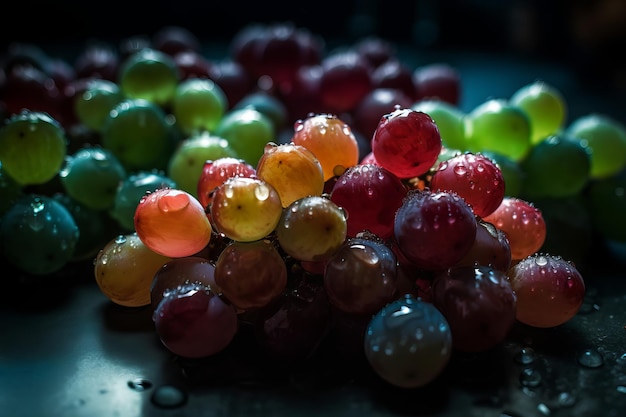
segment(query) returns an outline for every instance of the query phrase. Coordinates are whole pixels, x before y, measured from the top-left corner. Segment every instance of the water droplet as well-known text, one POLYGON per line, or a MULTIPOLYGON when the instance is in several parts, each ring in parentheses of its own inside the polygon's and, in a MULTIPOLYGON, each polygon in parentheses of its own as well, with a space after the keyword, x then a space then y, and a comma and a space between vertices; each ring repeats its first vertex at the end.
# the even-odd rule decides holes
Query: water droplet
POLYGON ((604 361, 602 355, 598 351, 591 349, 585 349, 578 357, 578 363, 583 366, 590 368, 597 368, 603 365, 604 361))
POLYGON ((523 365, 527 365, 531 364, 535 362, 537 358, 536 352, 532 348, 528 347, 525 347, 520 349, 518 353, 515 355, 514 360, 518 363, 523 365))
POLYGON ((185 404, 187 400, 187 394, 179 388, 169 385, 164 385, 155 389, 152 395, 151 399, 154 404, 159 407, 164 408, 176 408, 181 406, 185 404))
POLYGON ((118 244, 122 244, 126 243, 127 239, 125 235, 121 234, 115 238, 115 243, 118 244))
POLYGON ((462 176, 466 174, 467 174, 467 168, 463 165, 458 165, 454 167, 454 173, 458 175, 458 176, 462 176))
POLYGON ((523 386, 528 387, 536 387, 540 385, 542 381, 541 373, 537 370, 532 368, 527 368, 521 371, 520 377, 520 381, 523 386))
POLYGON ((130 380, 126 383, 130 388, 136 391, 144 391, 149 389, 152 388, 152 382, 148 380, 141 378, 136 378, 138 379, 130 380))
POLYGON ((270 189, 267 185, 263 184, 259 184, 254 190, 254 194, 256 198, 260 201, 264 201, 268 199, 270 195, 270 189))

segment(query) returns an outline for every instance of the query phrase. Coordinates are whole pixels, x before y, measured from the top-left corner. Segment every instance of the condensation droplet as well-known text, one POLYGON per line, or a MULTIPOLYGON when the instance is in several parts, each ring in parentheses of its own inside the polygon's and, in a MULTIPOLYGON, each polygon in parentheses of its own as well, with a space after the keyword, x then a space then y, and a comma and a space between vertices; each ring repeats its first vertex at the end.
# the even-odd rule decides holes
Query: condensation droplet
POLYGON ((578 363, 584 367, 593 368, 597 368, 603 365, 604 361, 602 355, 598 351, 591 349, 587 349, 579 354, 578 359, 578 363))
POLYGON ((535 362, 537 358, 536 352, 532 348, 528 347, 525 347, 520 349, 518 353, 514 356, 514 360, 518 363, 523 365, 527 365, 531 364, 535 362))
POLYGON ((179 388, 169 385, 164 385, 155 389, 152 395, 151 400, 155 405, 161 408, 176 408, 181 406, 185 404, 187 400, 187 394, 179 388))
POLYGON ((540 372, 533 368, 527 368, 521 371, 520 377, 520 381, 523 386, 528 387, 536 387, 540 385, 542 381, 542 377, 540 372))

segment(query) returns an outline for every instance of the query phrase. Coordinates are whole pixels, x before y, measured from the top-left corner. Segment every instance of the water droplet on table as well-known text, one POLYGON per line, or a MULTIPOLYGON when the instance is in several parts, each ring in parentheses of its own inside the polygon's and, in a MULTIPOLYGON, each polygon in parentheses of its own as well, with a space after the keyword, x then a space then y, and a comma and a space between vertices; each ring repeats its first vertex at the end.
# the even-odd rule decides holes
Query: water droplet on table
POLYGON ((603 365, 604 361, 602 355, 598 351, 591 349, 587 349, 579 354, 578 359, 578 363, 583 366, 590 368, 597 368, 603 365))
POLYGON ((187 394, 179 388, 169 385, 164 385, 155 389, 151 398, 152 402, 157 406, 163 408, 174 408, 179 407, 185 404, 187 400, 187 394))
POLYGON ((130 388, 136 391, 144 391, 151 388, 153 384, 152 383, 151 381, 142 378, 138 378, 128 381, 128 383, 127 383, 130 388))

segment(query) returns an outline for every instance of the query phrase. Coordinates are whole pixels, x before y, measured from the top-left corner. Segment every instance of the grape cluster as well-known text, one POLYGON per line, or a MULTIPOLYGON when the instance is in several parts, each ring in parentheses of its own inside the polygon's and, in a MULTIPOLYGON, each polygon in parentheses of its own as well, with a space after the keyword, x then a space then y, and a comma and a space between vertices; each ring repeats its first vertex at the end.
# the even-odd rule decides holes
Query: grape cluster
POLYGON ((0 99, 6 116, 0 132, 0 256, 19 270, 36 275, 53 274, 72 261, 94 259, 94 276, 104 295, 117 305, 152 308, 155 329, 164 346, 175 355, 192 359, 211 356, 227 348, 242 326, 253 326, 259 348, 281 360, 305 360, 349 317, 358 324, 356 343, 377 375, 399 387, 423 387, 441 374, 453 351, 483 352, 504 341, 516 321, 535 327, 555 327, 573 318, 582 303, 586 285, 577 266, 586 253, 569 252, 559 239, 558 226, 569 222, 608 241, 626 242, 621 216, 626 206, 626 127, 603 115, 591 114, 568 123, 566 100, 554 87, 533 80, 507 99, 489 99, 467 113, 458 107, 463 81, 454 67, 439 63, 410 69, 396 57, 395 47, 381 39, 367 38, 350 47, 326 53, 323 38, 289 24, 248 26, 232 41, 230 56, 219 62, 205 58, 194 35, 179 27, 165 27, 151 38, 130 38, 117 47, 90 44, 73 63, 47 56, 34 45, 14 45, 5 58, 0 99), (564 204, 576 205, 565 217, 559 215, 564 204))

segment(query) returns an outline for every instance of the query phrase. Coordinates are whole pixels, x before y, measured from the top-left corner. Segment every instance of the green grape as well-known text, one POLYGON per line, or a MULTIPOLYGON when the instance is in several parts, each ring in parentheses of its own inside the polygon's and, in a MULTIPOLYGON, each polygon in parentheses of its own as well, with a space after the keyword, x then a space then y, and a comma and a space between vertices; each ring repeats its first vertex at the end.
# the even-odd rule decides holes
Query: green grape
POLYGON ((468 150, 464 132, 464 120, 465 114, 457 107, 440 99, 425 99, 414 103, 411 107, 412 109, 426 113, 434 120, 440 132, 443 145, 447 148, 456 149, 460 151, 464 151, 468 150))
POLYGON ((162 188, 176 188, 177 184, 170 178, 158 171, 140 171, 132 174, 123 179, 119 185, 114 200, 113 206, 109 211, 110 217, 117 221, 118 224, 128 232, 134 231, 134 217, 137 205, 146 194, 162 188))
POLYGON ((284 103, 276 97, 266 92, 259 91, 261 92, 252 92, 245 96, 234 105, 233 109, 250 108, 256 109, 270 118, 273 123, 276 132, 280 131, 286 124, 288 116, 288 112, 284 103))
POLYGON ((214 160, 224 157, 229 157, 238 158, 237 154, 226 139, 211 134, 207 132, 200 132, 189 138, 182 141, 170 158, 167 171, 169 177, 176 182, 178 188, 183 190, 197 197, 197 192, 198 182, 203 170, 204 164, 207 160, 214 160))
POLYGON ((300 261, 313 262, 322 262, 331 258, 344 242, 347 236, 347 220, 345 212, 328 198, 321 196, 306 196, 295 201, 285 208, 276 229, 276 236, 280 246, 287 254, 300 261))
POLYGON ((0 249, 7 261, 19 269, 28 273, 36 275, 50 274, 59 270, 73 258, 80 231, 72 215, 62 204, 50 197, 36 194, 29 194, 21 197, 15 203, 5 214, 0 225, 0 249))
POLYGON ((121 162, 127 170, 131 171, 156 168, 162 168, 163 163, 167 161, 177 142, 173 136, 174 129, 164 110, 150 101, 139 99, 130 99, 122 102, 111 111, 102 129, 102 143, 103 147, 113 152, 121 162))
POLYGON ((626 171, 621 171, 620 173, 611 177, 593 180, 589 183, 588 190, 588 201, 590 217, 595 230, 606 239, 617 242, 626 243, 626 223, 624 220, 624 213, 626 213, 626 171))
POLYGON ((87 147, 79 150, 72 155, 67 157, 65 165, 59 174, 65 192, 71 197, 80 203, 93 210, 106 210, 113 206, 118 185, 127 175, 126 171, 121 163, 113 153, 100 147, 87 147))
POLYGON ((21 113, 11 116, 5 123, 0 131, 0 159, 5 173, 22 186, 44 184, 56 176, 62 167, 67 151, 67 138, 61 124, 46 113, 27 110, 23 110, 21 113))
POLYGON ((280 219, 283 209, 279 194, 273 186, 259 178, 241 177, 230 177, 214 191, 210 207, 210 214, 212 222, 218 232, 235 241, 244 242, 249 242, 262 239, 273 232, 280 219))
POLYGON ((573 121, 566 130, 566 134, 579 140, 581 144, 589 149, 591 157, 591 177, 595 179, 604 178, 614 175, 621 171, 626 165, 626 126, 607 115, 599 114, 594 113, 582 116, 573 121))
POLYGON ((531 127, 531 143, 536 144, 548 137, 558 133, 563 128, 567 115, 567 104, 562 94, 554 87, 542 81, 535 81, 520 88, 514 92, 509 101, 509 103, 522 109, 529 116, 531 127))
POLYGON ((520 197, 523 189, 523 184, 525 180, 525 175, 519 163, 507 156, 496 152, 486 151, 482 153, 495 162, 500 168, 505 184, 505 195, 512 197, 520 197))
POLYGON ((119 83, 122 93, 129 98, 138 99, 144 99, 162 106, 169 104, 174 97, 180 76, 177 66, 172 56, 160 51, 149 48, 144 48, 130 55, 122 65, 119 72, 119 83))
POLYGON ((590 179, 591 161, 588 151, 578 140, 574 140, 564 135, 553 135, 535 145, 520 163, 525 175, 523 187, 523 193, 526 198, 531 200, 540 197, 563 197, 576 195, 581 192, 590 179))
POLYGON ((74 108, 77 118, 84 126, 95 131, 100 132, 111 110, 125 99, 117 83, 103 79, 93 79, 88 82, 87 87, 83 93, 74 100, 74 108))
POLYGON ((276 141, 274 126, 270 118, 261 112, 253 108, 244 107, 240 109, 232 110, 224 115, 213 134, 227 139, 230 145, 241 158, 251 165, 256 166, 260 157, 263 155, 266 143, 276 141))
POLYGON ((531 146, 531 128, 529 116, 520 108, 515 106, 502 99, 489 99, 473 109, 465 118, 465 133, 468 149, 473 152, 490 151, 497 152, 507 156, 517 162, 526 155, 531 146))
POLYGON ((203 78, 192 78, 183 81, 178 85, 173 99, 172 108, 172 112, 176 119, 176 124, 183 134, 189 136, 202 131, 213 131, 224 114, 228 104, 227 98, 223 90, 211 80, 203 78))

